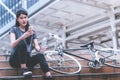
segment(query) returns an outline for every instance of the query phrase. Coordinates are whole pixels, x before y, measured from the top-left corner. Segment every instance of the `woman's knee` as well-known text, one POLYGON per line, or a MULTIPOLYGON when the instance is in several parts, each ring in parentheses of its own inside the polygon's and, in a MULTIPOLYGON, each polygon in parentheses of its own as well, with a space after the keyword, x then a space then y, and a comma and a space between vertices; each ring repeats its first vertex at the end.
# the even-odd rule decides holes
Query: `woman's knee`
POLYGON ((11 67, 18 68, 20 67, 20 64, 19 63, 15 61, 9 60, 9 63, 11 67))
POLYGON ((37 54, 36 56, 37 60, 41 61, 39 62, 43 61, 42 62, 46 61, 44 55, 42 54, 37 54))

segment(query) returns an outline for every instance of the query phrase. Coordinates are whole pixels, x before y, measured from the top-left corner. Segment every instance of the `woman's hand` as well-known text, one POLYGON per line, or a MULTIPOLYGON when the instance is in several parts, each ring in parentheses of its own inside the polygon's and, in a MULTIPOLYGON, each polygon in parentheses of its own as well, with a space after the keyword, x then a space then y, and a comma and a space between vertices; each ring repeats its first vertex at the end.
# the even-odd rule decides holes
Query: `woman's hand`
POLYGON ((23 40, 24 39, 34 34, 33 27, 31 25, 28 30, 28 31, 25 32, 22 36, 23 40))
POLYGON ((40 52, 43 53, 46 51, 46 47, 44 46, 40 46, 40 52))

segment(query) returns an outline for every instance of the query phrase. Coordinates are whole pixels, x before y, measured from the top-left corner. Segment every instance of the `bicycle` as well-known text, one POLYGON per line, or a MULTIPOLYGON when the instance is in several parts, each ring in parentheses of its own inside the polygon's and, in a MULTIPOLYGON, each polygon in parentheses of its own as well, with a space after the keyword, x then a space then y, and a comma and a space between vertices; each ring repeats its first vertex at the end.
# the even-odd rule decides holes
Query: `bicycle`
MULTIPOLYGON (((46 51, 45 53, 48 60, 49 58, 49 62, 51 60, 52 63, 50 64, 50 68, 55 71, 61 73, 68 74, 72 74, 80 72, 81 68, 81 66, 79 62, 74 58, 73 57, 73 56, 79 58, 83 59, 87 61, 88 61, 88 66, 95 69, 98 69, 103 67, 103 65, 105 65, 115 68, 120 68, 120 64, 119 59, 115 58, 120 56, 116 56, 120 54, 113 53, 115 52, 120 52, 120 50, 110 49, 105 48, 101 49, 99 49, 95 48, 94 43, 95 42, 91 42, 81 46, 79 48, 69 49, 64 49, 61 43, 60 42, 59 44, 57 40, 60 39, 58 36, 54 35, 51 35, 55 38, 58 44, 56 46, 54 50, 52 51, 46 51), (65 71, 61 69, 66 67, 66 69, 68 69, 67 64, 64 64, 64 67, 62 64, 63 60, 65 62, 69 60, 65 60, 68 58, 63 58, 63 55, 71 56, 71 60, 72 58, 74 62, 77 62, 73 65, 77 65, 76 64, 78 65, 77 70, 76 72, 70 72, 70 70, 69 70, 65 72, 63 72, 65 71), (80 50, 85 50, 83 51, 87 50, 89 51, 88 54, 89 54, 91 58, 85 57, 78 55, 72 53, 71 51, 77 51, 80 50), (55 66, 57 67, 59 68, 55 68, 55 66), (54 68, 53 66, 54 64, 54 68)), ((71 66, 70 62, 69 64, 68 62, 69 66, 70 66, 71 66)), ((70 67, 68 68, 71 69, 70 67)))
MULTIPOLYGON (((81 70, 81 65, 74 57, 67 54, 63 52, 63 50, 62 39, 57 35, 55 35, 51 33, 49 33, 49 38, 52 38, 50 37, 54 38, 56 43, 55 42, 54 49, 53 50, 49 50, 45 51, 45 57, 47 61, 49 66, 50 66, 50 69, 56 72, 64 74, 75 74, 80 72, 81 70)), ((44 43, 46 43, 45 40, 44 43)), ((48 40, 48 35, 47 38, 48 40)))
POLYGON ((94 43, 95 42, 92 42, 88 43, 84 45, 80 46, 80 48, 76 49, 69 49, 63 50, 63 52, 69 55, 75 56, 76 57, 81 58, 87 61, 89 61, 88 64, 88 66, 95 69, 102 68, 103 65, 106 65, 110 67, 116 68, 120 68, 120 58, 119 60, 120 54, 119 55, 120 51, 120 50, 116 49, 107 48, 97 49, 95 48, 94 43), (73 54, 70 52, 67 51, 76 51, 77 50, 86 50, 90 51, 88 52, 91 56, 91 58, 87 58, 89 57, 85 58, 85 57, 73 54))

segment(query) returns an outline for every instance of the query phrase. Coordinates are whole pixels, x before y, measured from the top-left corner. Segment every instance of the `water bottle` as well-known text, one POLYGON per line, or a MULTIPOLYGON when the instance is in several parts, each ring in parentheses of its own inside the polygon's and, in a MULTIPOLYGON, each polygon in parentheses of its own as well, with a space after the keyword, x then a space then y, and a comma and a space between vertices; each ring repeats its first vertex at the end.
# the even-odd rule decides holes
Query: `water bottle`
POLYGON ((43 46, 47 48, 47 38, 45 36, 42 40, 41 46, 43 46))
MULTIPOLYGON (((42 48, 46 48, 45 49, 47 48, 47 38, 45 36, 42 40, 41 44, 42 48)), ((45 50, 42 49, 40 51, 43 55, 44 51, 45 50)))

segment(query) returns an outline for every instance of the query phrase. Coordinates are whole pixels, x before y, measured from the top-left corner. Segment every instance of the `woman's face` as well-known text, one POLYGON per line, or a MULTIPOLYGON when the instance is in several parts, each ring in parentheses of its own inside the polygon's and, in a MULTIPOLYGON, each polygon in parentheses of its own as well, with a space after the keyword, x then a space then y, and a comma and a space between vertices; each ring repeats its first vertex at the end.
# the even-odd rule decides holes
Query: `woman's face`
POLYGON ((20 15, 17 19, 18 22, 21 27, 25 27, 27 24, 28 20, 28 16, 23 14, 20 14, 20 15))

